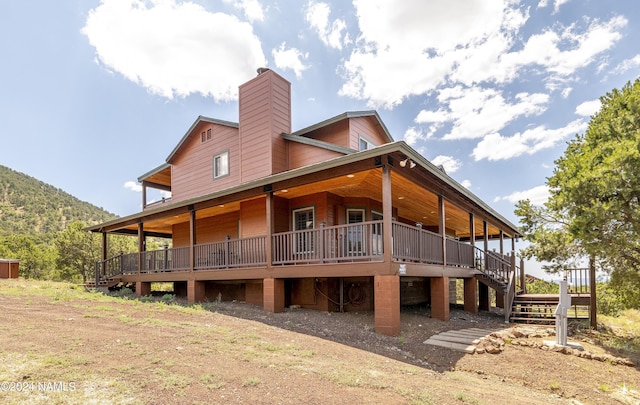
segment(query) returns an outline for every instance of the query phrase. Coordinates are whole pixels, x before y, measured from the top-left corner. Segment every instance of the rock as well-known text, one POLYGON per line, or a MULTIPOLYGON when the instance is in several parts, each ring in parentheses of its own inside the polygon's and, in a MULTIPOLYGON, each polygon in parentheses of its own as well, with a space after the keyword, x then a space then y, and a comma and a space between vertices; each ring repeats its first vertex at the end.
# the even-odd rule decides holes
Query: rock
POLYGON ((628 359, 624 358, 626 359, 621 359, 621 364, 631 367, 635 367, 635 362, 630 359, 628 359))
POLYGON ((475 351, 475 353, 480 354, 484 354, 486 352, 485 348, 481 347, 477 347, 475 351))
POLYGON ((501 348, 491 345, 486 348, 486 352, 492 354, 498 354, 502 351, 499 349, 501 348))

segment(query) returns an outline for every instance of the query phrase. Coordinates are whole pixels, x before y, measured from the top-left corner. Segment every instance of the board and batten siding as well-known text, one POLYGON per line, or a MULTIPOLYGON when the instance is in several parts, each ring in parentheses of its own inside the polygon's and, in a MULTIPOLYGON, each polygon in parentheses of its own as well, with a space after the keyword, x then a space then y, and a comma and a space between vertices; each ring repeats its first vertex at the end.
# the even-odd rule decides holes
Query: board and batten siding
POLYGON ((239 87, 239 126, 241 174, 241 182, 246 182, 284 171, 288 169, 288 161, 287 146, 281 134, 291 132, 290 83, 272 71, 267 71, 239 87))
POLYGON ((172 166, 172 201, 176 202, 203 195, 230 187, 239 183, 238 130, 232 127, 208 123, 203 123, 195 128, 170 162, 172 166), (213 179, 213 156, 225 151, 229 151, 229 175, 213 179), (212 129, 212 139, 202 142, 200 134, 210 128, 212 129))

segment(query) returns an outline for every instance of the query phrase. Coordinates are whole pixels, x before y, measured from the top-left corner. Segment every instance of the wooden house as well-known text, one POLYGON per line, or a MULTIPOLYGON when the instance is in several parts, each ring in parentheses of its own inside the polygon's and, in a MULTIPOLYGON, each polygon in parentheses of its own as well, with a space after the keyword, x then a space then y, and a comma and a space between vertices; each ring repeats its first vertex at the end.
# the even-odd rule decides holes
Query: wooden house
POLYGON ((294 132, 291 127, 291 84, 274 71, 262 68, 253 79, 239 86, 239 123, 199 116, 161 165, 138 178, 143 187, 141 212, 89 228, 103 234, 103 261, 97 265, 96 285, 120 282, 135 283, 137 295, 149 295, 151 282, 173 282, 175 294, 186 296, 190 302, 218 299, 239 300, 262 306, 268 312, 280 312, 292 304, 324 311, 374 310, 376 332, 392 335, 400 334, 400 305, 430 303, 432 317, 449 320, 449 279, 464 279, 464 308, 472 313, 489 306, 489 288, 495 289, 501 301, 512 300, 516 283, 515 238, 519 236, 516 226, 405 143, 394 141, 376 111, 347 112, 294 132), (106 258, 108 234, 130 234, 138 237, 139 253, 106 258), (144 241, 150 236, 169 238, 171 247, 147 252, 144 241), (148 188, 170 191, 172 197, 154 202, 147 202, 148 188), (498 252, 488 250, 490 239, 499 241, 498 252))

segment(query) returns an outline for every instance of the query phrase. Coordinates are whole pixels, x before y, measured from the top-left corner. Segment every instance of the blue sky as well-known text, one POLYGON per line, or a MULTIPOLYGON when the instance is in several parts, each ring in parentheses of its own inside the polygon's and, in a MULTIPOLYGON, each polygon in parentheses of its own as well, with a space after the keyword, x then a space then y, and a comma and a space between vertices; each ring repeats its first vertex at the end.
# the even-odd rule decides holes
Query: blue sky
POLYGON ((237 87, 256 75, 256 67, 269 66, 291 82, 293 131, 346 111, 377 109, 395 140, 405 140, 432 162, 444 165, 450 175, 515 223, 514 203, 521 198, 545 201, 545 178, 552 174, 554 160, 563 154, 566 141, 585 130, 590 116, 599 109, 599 97, 635 78, 640 71, 640 9, 633 1, 593 0, 488 1, 450 0, 417 1, 365 0, 341 1, 181 0, 32 0, 18 1, 0 0, 0 164, 37 178, 122 217, 141 209, 141 197, 135 178, 162 163, 199 114, 237 122, 237 87))

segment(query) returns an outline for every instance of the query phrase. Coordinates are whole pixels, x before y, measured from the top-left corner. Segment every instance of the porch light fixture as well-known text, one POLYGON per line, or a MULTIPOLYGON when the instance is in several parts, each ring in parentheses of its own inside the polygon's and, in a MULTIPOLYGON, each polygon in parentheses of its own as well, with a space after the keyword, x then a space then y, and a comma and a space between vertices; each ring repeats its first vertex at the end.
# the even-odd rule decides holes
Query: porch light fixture
POLYGON ((412 170, 416 165, 417 164, 410 159, 411 158, 407 158, 399 162, 400 166, 402 167, 406 167, 407 163, 408 162, 409 162, 409 166, 412 170))

